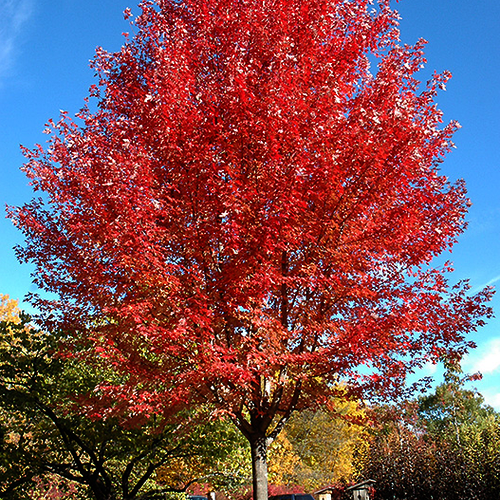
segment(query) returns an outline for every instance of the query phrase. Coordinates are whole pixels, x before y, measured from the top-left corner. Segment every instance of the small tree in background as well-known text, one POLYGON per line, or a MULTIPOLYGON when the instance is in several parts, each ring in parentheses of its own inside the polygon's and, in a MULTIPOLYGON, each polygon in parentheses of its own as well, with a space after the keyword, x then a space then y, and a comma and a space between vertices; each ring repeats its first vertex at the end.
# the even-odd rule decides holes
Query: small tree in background
POLYGON ((271 484, 288 486, 299 485, 307 492, 319 490, 327 485, 347 483, 358 473, 355 457, 366 454, 369 447, 369 437, 365 413, 357 403, 352 402, 337 402, 335 414, 324 410, 316 411, 306 410, 292 416, 282 432, 270 447, 270 461, 269 476, 271 484))
MULTIPOLYGON (((19 257, 36 265, 35 284, 59 296, 58 300, 31 299, 45 315, 45 325, 94 342, 95 349, 127 377, 126 396, 145 410, 178 401, 210 401, 220 413, 228 414, 251 444, 256 500, 267 499, 267 447, 295 410, 323 404, 346 383, 351 395, 397 394, 409 372, 444 355, 460 356, 472 345, 465 336, 483 322, 489 291, 469 298, 466 285, 447 286, 448 264, 442 269, 428 267, 434 257, 449 249, 463 230, 468 202, 463 182, 450 184, 437 167, 450 148, 454 122, 442 128, 434 97, 449 75, 435 75, 423 92, 414 76, 424 62, 422 41, 411 47, 398 44, 397 13, 390 9, 389 1, 347 0, 150 0, 141 2, 136 34, 117 54, 98 49, 94 64, 99 78, 90 95, 97 98, 97 110, 83 109, 75 122, 65 115, 49 126, 50 146, 26 150, 26 173, 43 196, 9 214, 27 238, 19 257)), ((118 391, 110 385, 101 390, 118 391)))

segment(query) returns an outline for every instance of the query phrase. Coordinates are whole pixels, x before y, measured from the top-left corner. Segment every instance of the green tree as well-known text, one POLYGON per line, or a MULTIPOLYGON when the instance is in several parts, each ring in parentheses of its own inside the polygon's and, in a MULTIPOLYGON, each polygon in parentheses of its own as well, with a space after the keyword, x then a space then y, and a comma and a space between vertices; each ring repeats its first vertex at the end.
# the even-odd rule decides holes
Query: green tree
POLYGON ((475 389, 467 387, 466 383, 477 379, 479 375, 464 375, 459 363, 452 361, 445 361, 444 382, 437 387, 434 393, 419 399, 419 414, 426 424, 430 433, 441 437, 445 437, 459 445, 471 428, 480 428, 488 423, 495 415, 494 409, 484 403, 484 398, 475 389))
POLYGON ((65 489, 72 498, 94 498, 98 500, 125 500, 163 498, 163 492, 186 490, 195 480, 216 478, 219 483, 235 472, 223 470, 223 459, 231 455, 232 449, 240 450, 241 440, 233 427, 223 421, 198 426, 194 412, 176 411, 172 414, 144 416, 137 407, 130 409, 123 401, 109 399, 99 400, 98 387, 104 380, 108 385, 117 382, 115 373, 98 360, 93 366, 82 362, 74 352, 71 356, 60 355, 62 335, 44 333, 32 326, 29 316, 18 310, 14 301, 2 296, 0 321, 0 498, 33 499, 36 491, 58 489, 61 494, 65 489), (182 481, 171 482, 159 481, 158 472, 179 460, 196 460, 197 468, 184 470, 182 481))

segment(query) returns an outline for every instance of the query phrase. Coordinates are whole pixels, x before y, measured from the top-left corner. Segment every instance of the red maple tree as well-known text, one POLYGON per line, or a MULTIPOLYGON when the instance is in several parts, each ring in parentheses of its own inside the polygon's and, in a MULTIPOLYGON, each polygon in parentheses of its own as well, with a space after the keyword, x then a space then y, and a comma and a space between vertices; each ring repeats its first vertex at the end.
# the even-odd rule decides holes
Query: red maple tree
POLYGON ((387 396, 402 386, 407 373, 444 355, 461 355, 472 345, 465 337, 487 317, 488 290, 469 298, 466 284, 449 288, 446 277, 449 267, 432 268, 431 259, 450 249, 463 229, 468 202, 463 182, 450 184, 437 168, 450 147, 456 123, 445 126, 433 99, 449 75, 435 75, 422 92, 414 75, 424 63, 423 40, 410 47, 398 43, 397 14, 382 0, 313 0, 143 0, 140 14, 134 21, 136 32, 117 54, 98 49, 94 64, 100 81, 90 89, 98 108, 83 108, 76 122, 65 115, 49 125, 50 145, 25 151, 27 175, 44 196, 10 213, 28 239, 20 257, 36 265, 34 280, 42 289, 59 294, 57 300, 32 299, 46 314, 46 327, 63 328, 93 342, 100 353, 131 376, 129 398, 142 395, 141 406, 160 401, 166 388, 169 400, 207 401, 230 416, 251 444, 254 469, 254 495, 259 500, 267 498, 266 446, 294 410, 324 402, 340 388, 361 395, 382 391, 387 396))

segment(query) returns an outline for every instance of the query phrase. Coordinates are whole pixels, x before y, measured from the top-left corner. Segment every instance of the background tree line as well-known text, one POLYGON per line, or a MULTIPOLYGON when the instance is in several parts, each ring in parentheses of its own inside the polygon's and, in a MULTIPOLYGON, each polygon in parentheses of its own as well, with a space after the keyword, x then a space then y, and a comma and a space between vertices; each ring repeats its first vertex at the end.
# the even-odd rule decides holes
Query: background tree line
POLYGON ((379 425, 372 432, 371 442, 361 469, 364 474, 377 480, 377 493, 375 499, 441 499, 445 500, 472 499, 491 499, 500 497, 500 414, 485 404, 482 395, 464 385, 472 377, 462 376, 459 364, 447 362, 443 383, 437 387, 433 393, 393 408, 377 408, 379 425))
MULTIPOLYGON (((247 497, 251 488, 251 462, 248 444, 229 421, 210 418, 210 408, 176 410, 170 414, 143 416, 122 401, 105 398, 98 405, 96 388, 105 380, 110 385, 117 376, 111 367, 97 360, 92 366, 82 361, 77 354, 63 355, 64 335, 43 333, 32 325, 29 317, 17 308, 17 302, 2 295, 0 314, 0 497, 8 499, 62 499, 131 500, 163 498, 189 491, 220 491, 231 497, 247 497)), ((447 363, 444 381, 432 394, 393 406, 362 407, 357 401, 346 402, 341 399, 329 409, 317 409, 296 413, 270 449, 270 492, 298 491, 313 492, 328 485, 343 486, 367 477, 376 479, 376 499, 491 499, 500 496, 500 415, 485 404, 481 395, 465 386, 468 377, 461 375, 459 364, 447 363)))

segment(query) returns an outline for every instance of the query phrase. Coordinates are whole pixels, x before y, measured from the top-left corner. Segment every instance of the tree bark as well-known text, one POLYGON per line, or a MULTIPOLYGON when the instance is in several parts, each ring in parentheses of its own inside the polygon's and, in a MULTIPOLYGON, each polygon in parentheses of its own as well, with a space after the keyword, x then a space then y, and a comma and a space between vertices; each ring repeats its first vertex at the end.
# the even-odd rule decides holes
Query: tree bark
POLYGON ((253 436, 249 438, 251 449, 253 480, 253 500, 268 500, 268 482, 267 459, 267 446, 266 435, 260 435, 253 436))

